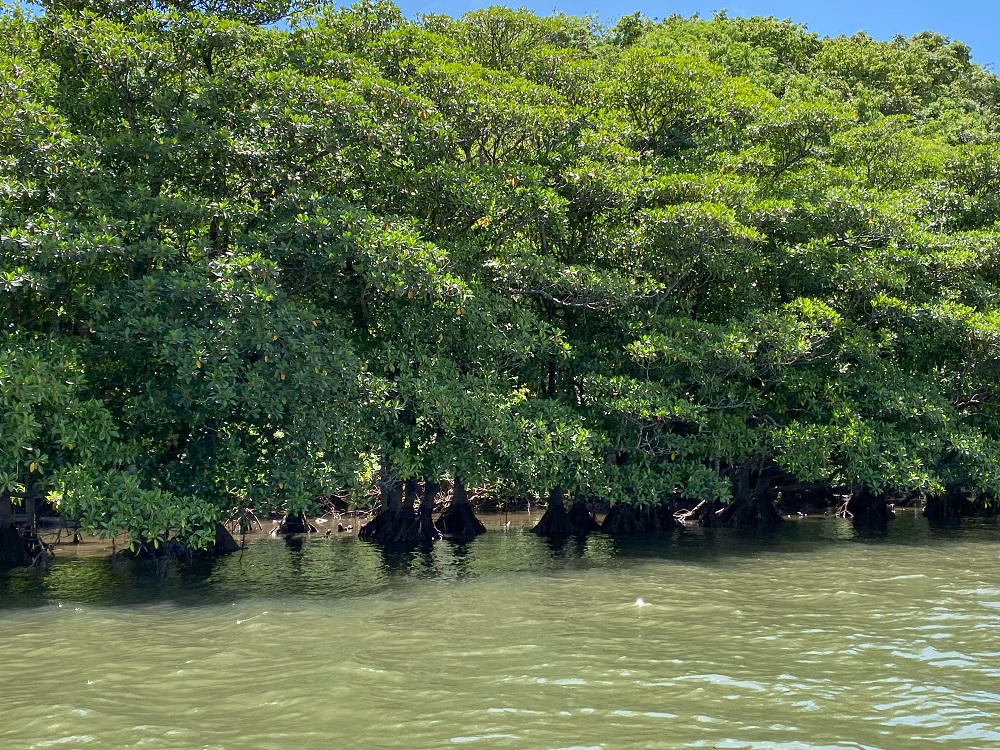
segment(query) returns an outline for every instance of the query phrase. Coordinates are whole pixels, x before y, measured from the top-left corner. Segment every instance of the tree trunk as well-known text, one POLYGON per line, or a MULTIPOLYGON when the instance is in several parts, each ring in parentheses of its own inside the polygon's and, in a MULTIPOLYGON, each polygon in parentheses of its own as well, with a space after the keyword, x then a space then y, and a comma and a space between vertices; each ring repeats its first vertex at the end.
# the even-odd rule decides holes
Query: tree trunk
POLYGON ((855 489, 845 506, 845 516, 851 519, 854 526, 885 526, 891 518, 895 517, 893 506, 887 502, 884 496, 877 495, 869 488, 864 485, 855 489))
POLYGON ((213 554, 224 554, 240 550, 241 547, 222 523, 217 522, 215 525, 215 539, 213 549, 213 554))
POLYGON ((359 539, 384 545, 413 544, 418 540, 417 520, 413 505, 419 488, 417 482, 411 479, 403 483, 394 472, 384 469, 381 484, 381 507, 372 520, 359 530, 359 539))
POLYGON ((601 528, 605 532, 615 535, 625 535, 639 533, 668 533, 683 526, 675 518, 672 511, 672 507, 664 503, 644 504, 622 503, 616 503, 605 518, 601 528))
POLYGON ((486 532, 485 527, 475 514, 469 502, 464 483, 460 477, 456 477, 454 481, 452 500, 449 506, 438 518, 436 526, 443 537, 457 541, 466 541, 486 532))
POLYGON ((317 531, 316 527, 310 524, 303 513, 297 514, 286 514, 282 521, 273 534, 290 536, 299 534, 316 533, 317 531))
POLYGON ((418 522, 418 532, 419 540, 423 543, 428 543, 441 539, 441 534, 435 526, 433 520, 433 512, 437 496, 440 490, 440 486, 438 482, 427 481, 419 503, 418 522))
POLYGON ((638 510, 634 504, 627 502, 617 502, 612 505, 601 526, 602 531, 614 535, 627 535, 641 532, 638 510))
POLYGON ((796 514, 823 513, 840 504, 831 485, 823 483, 794 483, 788 484, 783 483, 779 486, 774 505, 780 514, 796 514))
POLYGON ((32 560, 27 542, 19 535, 12 521, 5 524, 0 524, 0 565, 22 566, 31 564, 32 560))
POLYGON ((775 508, 774 502, 777 496, 776 485, 781 479, 783 473, 773 461, 768 461, 759 469, 752 469, 746 465, 742 466, 734 482, 733 501, 715 513, 715 521, 721 525, 743 526, 752 525, 770 525, 779 523, 784 520, 775 508))
POLYGON ((946 523, 960 519, 966 512, 968 503, 966 495, 958 484, 949 484, 942 495, 931 496, 927 500, 923 514, 931 521, 937 523, 946 523))
POLYGON ((5 490, 0 492, 0 526, 2 526, 13 523, 13 508, 11 498, 9 492, 5 490))
POLYGON ((10 496, 7 491, 1 491, 0 496, 0 565, 24 566, 31 564, 32 560, 27 542, 21 536, 16 529, 13 519, 13 510, 10 496))
POLYGON ((669 533, 683 527, 675 518, 673 514, 673 506, 663 502, 642 507, 646 520, 646 525, 649 531, 656 533, 669 533))
POLYGON ((542 517, 532 530, 533 533, 550 538, 561 538, 579 533, 579 529, 572 523, 564 503, 565 492, 561 486, 556 485, 551 491, 546 510, 542 517))
POLYGON ((33 476, 29 475, 26 484, 23 505, 25 513, 26 522, 25 527, 27 532, 33 533, 37 530, 38 500, 41 499, 41 488, 34 480, 33 476))
POLYGON ((386 480, 386 484, 383 486, 381 495, 382 503, 382 509, 390 515, 394 516, 400 513, 402 507, 403 491, 403 486, 398 478, 394 475, 386 480))
POLYGON ((773 502, 767 495, 761 496, 755 493, 747 498, 736 499, 715 513, 715 521, 717 525, 743 526, 758 525, 772 525, 785 521, 775 507, 773 502))
POLYGON ((700 526, 706 528, 712 528, 719 525, 717 510, 718 501, 704 501, 695 509, 700 511, 698 517, 700 526))

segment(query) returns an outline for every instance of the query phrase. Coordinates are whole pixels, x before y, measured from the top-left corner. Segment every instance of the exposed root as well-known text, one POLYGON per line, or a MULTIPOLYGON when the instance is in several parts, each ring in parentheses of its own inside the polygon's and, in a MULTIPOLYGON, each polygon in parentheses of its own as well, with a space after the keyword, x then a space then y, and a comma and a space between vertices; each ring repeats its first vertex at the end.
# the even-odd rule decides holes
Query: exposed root
POLYGON ((224 525, 231 529, 232 534, 238 531, 242 537, 253 531, 255 527, 259 530, 263 528, 259 518, 251 507, 244 507, 238 506, 231 509, 224 525))
POLYGON ((721 509, 717 510, 715 501, 708 501, 702 500, 689 510, 681 510, 673 513, 674 520, 679 523, 682 527, 694 522, 697 522, 699 526, 708 528, 719 525, 718 516, 721 509))
POLYGON ((54 553, 48 549, 43 549, 34 557, 30 565, 33 568, 47 568, 51 563, 54 558, 54 553))
POLYGON ((25 533, 24 539, 28 547, 29 555, 33 558, 29 566, 37 568, 47 568, 55 557, 52 546, 41 539, 35 531, 30 530, 25 533))
POLYGON ((55 530, 55 538, 50 542, 54 545, 79 545, 83 540, 81 534, 77 531, 75 527, 71 527, 64 517, 61 526, 55 530), (70 538, 68 541, 63 539, 63 533, 69 534, 70 538))
POLYGON ((690 521, 696 521, 700 520, 705 516, 711 513, 711 507, 707 501, 702 500, 690 509, 679 510, 673 514, 674 519, 682 525, 690 521))
POLYGON ((668 533, 673 531, 682 527, 673 516, 672 507, 664 503, 660 503, 643 507, 642 514, 647 529, 652 532, 657 533, 668 533))

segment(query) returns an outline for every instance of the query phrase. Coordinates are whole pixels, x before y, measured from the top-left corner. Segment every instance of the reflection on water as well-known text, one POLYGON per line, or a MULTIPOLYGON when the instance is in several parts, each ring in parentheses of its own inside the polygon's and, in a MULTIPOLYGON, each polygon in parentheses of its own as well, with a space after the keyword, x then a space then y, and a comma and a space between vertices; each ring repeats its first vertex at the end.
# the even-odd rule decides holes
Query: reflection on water
POLYGON ((465 545, 440 543, 426 549, 386 551, 355 539, 314 538, 297 545, 257 538, 246 551, 217 561, 170 567, 164 579, 147 563, 98 557, 61 560, 46 572, 0 572, 0 749, 39 748, 438 748, 459 745, 477 748, 871 748, 907 750, 935 746, 979 750, 1000 748, 996 706, 1000 704, 1000 531, 994 522, 966 522, 959 528, 935 529, 906 511, 886 531, 858 533, 840 519, 808 519, 765 531, 691 530, 666 538, 617 540, 599 535, 550 543, 522 530, 491 533, 465 545))
POLYGON ((441 543, 417 549, 385 549, 350 537, 277 540, 262 534, 250 540, 248 550, 217 560, 197 560, 192 564, 170 566, 164 575, 151 562, 123 557, 94 556, 59 560, 46 572, 0 569, 0 609, 58 602, 105 604, 132 604, 167 601, 183 604, 276 596, 350 597, 367 595, 426 579, 457 579, 495 574, 550 573, 591 568, 619 569, 640 560, 654 559, 700 565, 717 565, 746 555, 816 553, 842 542, 912 546, 987 542, 1000 539, 1000 526, 993 520, 966 519, 963 524, 935 528, 911 511, 904 511, 887 529, 855 529, 849 522, 829 517, 788 522, 775 528, 738 530, 690 528, 670 536, 614 538, 600 534, 552 541, 527 533, 524 523, 516 531, 492 533, 468 543, 441 543))

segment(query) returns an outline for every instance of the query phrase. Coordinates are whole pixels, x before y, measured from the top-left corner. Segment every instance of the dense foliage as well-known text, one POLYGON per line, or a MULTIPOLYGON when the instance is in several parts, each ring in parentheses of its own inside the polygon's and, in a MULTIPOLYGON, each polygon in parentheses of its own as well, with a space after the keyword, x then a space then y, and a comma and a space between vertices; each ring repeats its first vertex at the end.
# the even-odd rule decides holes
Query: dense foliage
POLYGON ((883 495, 896 492, 1000 494, 1000 78, 970 61, 969 48, 930 32, 882 43, 862 34, 826 40, 793 23, 766 18, 624 18, 609 29, 585 19, 493 7, 453 19, 433 14, 408 21, 388 1, 301 11, 287 4, 49 0, 38 16, 8 7, 0 17, 0 491, 46 493, 87 526, 147 546, 175 536, 196 547, 211 543, 213 523, 233 507, 308 509, 318 495, 371 482, 451 478, 516 494, 583 494, 636 505, 694 499, 745 502, 766 474, 770 486, 810 485, 883 495))

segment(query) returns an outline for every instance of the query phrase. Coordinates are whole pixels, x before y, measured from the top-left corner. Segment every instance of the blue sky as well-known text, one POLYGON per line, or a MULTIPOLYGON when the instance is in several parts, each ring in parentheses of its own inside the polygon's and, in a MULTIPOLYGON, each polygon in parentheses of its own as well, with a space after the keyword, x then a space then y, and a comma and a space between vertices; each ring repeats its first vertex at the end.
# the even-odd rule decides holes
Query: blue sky
MULTIPOLYGON (((603 20, 613 21, 637 10, 650 17, 661 18, 677 13, 687 16, 697 13, 709 18, 716 10, 725 9, 730 16, 764 15, 791 19, 824 36, 850 35, 862 29, 877 39, 889 39, 896 34, 911 35, 927 29, 964 42, 972 48, 974 60, 982 64, 992 64, 994 72, 1000 67, 1000 0, 816 0, 809 2, 786 0, 677 0, 665 3, 637 0, 516 0, 499 4, 527 7, 542 15, 556 10, 576 15, 593 13, 603 20)), ((395 0, 408 17, 425 11, 457 16, 471 9, 494 4, 495 0, 395 0)))
MULTIPOLYGON (((1000 73, 1000 0, 781 0, 674 0, 665 4, 646 0, 439 0, 395 0, 407 17, 425 12, 442 13, 456 17, 470 10, 494 4, 526 7, 542 15, 555 11, 576 15, 594 14, 603 21, 613 22, 623 15, 639 11, 652 18, 661 18, 677 13, 687 16, 697 13, 709 18, 716 10, 725 9, 730 16, 760 15, 791 19, 824 36, 850 35, 862 29, 875 38, 887 40, 898 34, 909 36, 928 29, 970 45, 975 60, 1000 73)), ((341 0, 341 4, 348 5, 355 0, 341 0)))

